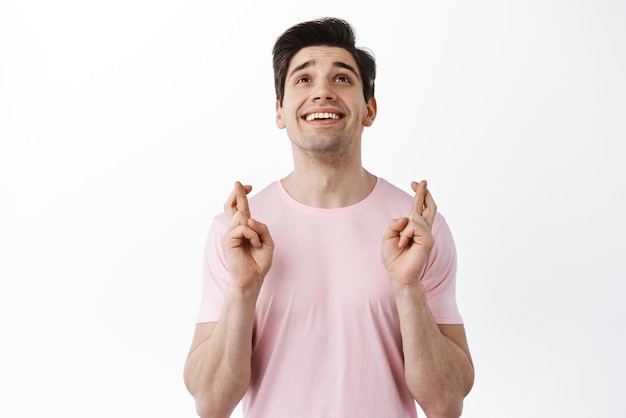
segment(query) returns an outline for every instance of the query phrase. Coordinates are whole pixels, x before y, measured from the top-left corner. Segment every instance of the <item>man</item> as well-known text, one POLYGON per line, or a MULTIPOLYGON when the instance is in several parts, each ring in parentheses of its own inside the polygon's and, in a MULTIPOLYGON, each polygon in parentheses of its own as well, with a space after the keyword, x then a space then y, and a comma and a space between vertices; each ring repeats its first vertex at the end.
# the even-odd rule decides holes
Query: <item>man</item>
POLYGON ((361 138, 364 128, 373 124, 378 109, 374 95, 375 61, 369 53, 356 47, 353 30, 344 20, 328 18, 294 25, 278 38, 273 50, 276 93, 276 121, 279 128, 286 130, 293 149, 294 171, 247 199, 252 188, 237 182, 221 213, 212 222, 205 253, 205 273, 202 303, 184 375, 187 388, 194 397, 198 414, 203 417, 227 417, 241 400, 246 417, 416 417, 415 400, 429 417, 459 417, 463 400, 473 385, 473 367, 461 318, 455 302, 456 253, 452 236, 424 181, 412 183, 414 197, 366 171, 361 164, 361 138))

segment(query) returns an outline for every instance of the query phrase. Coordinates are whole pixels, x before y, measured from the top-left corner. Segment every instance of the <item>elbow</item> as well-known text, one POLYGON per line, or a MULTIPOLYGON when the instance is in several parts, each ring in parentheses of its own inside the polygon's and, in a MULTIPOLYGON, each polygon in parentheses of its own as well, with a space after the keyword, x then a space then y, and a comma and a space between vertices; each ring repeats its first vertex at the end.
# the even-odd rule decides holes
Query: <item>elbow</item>
POLYGON ((196 414, 202 418, 226 418, 230 417, 233 411, 243 396, 242 392, 240 397, 238 392, 236 395, 231 394, 228 396, 216 394, 206 390, 193 393, 191 393, 194 399, 196 414))
POLYGON ((418 393, 412 392, 414 398, 420 406, 427 418, 459 418, 463 411, 463 406, 465 397, 462 392, 452 391, 435 391, 437 392, 418 393))
POLYGON ((228 413, 224 413, 220 414, 211 404, 211 403, 197 397, 195 400, 195 407, 198 417, 203 418, 217 418, 228 417, 229 415, 228 413))
POLYGON ((195 408, 197 416, 203 418, 212 418, 229 417, 228 413, 220 413, 215 402, 213 402, 207 391, 194 386, 191 380, 185 374, 185 384, 189 393, 191 394, 194 400, 195 408))
POLYGON ((201 418, 226 418, 230 417, 236 405, 228 404, 219 404, 211 401, 205 397, 195 397, 195 407, 197 415, 201 418))
POLYGON ((213 386, 206 386, 198 387, 190 384, 188 389, 194 400, 196 413, 200 418, 226 418, 230 417, 233 411, 239 402, 244 396, 246 389, 243 385, 238 388, 231 387, 230 392, 224 392, 213 386))
MULTIPOLYGON (((473 366, 470 373, 466 374, 464 379, 456 384, 449 382, 444 387, 439 390, 423 392, 411 390, 414 398, 418 403, 428 418, 459 418, 463 411, 464 400, 471 390, 474 382, 473 366)), ((412 382, 413 388, 420 387, 419 382, 412 382)))
POLYGON ((205 402, 204 403, 201 399, 195 398, 195 408, 197 416, 201 418, 211 418, 217 416, 212 412, 215 412, 211 409, 210 405, 205 402))
POLYGON ((458 418, 461 416, 463 408, 463 401, 459 399, 459 401, 441 402, 435 404, 429 405, 428 404, 424 405, 420 404, 425 414, 429 418, 458 418))

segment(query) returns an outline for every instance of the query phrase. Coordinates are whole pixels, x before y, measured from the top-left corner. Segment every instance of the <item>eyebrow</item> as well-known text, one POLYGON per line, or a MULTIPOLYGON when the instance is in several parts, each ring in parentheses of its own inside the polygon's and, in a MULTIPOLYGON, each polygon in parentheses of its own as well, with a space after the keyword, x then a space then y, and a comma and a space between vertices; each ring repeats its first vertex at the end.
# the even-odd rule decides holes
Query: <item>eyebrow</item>
MULTIPOLYGON (((315 60, 309 60, 297 66, 289 73, 287 78, 289 78, 295 73, 305 69, 315 64, 315 60)), ((360 78, 358 73, 355 68, 350 65, 340 61, 337 61, 332 64, 336 67, 342 68, 347 70, 351 72, 358 78, 360 78)))

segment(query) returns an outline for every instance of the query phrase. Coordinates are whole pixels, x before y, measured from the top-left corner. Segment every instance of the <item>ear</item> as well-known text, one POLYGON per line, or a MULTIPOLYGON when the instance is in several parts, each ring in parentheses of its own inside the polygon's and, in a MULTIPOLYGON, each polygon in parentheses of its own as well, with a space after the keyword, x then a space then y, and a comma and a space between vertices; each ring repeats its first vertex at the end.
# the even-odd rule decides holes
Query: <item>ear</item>
POLYGON ((276 105, 275 103, 276 111, 276 124, 279 129, 282 129, 286 127, 286 124, 282 114, 282 108, 280 104, 279 100, 276 100, 276 105))
POLYGON ((377 105, 375 97, 371 97, 366 104, 366 112, 363 119, 362 123, 363 125, 368 127, 372 125, 375 119, 377 112, 377 105))

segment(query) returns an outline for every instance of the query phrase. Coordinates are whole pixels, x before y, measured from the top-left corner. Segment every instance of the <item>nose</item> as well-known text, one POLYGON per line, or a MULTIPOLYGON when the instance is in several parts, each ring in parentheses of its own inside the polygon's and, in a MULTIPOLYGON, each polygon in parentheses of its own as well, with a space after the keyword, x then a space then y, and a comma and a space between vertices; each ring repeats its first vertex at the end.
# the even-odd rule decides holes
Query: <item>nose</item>
POLYGON ((314 94, 313 101, 332 101, 336 99, 336 97, 331 81, 327 80, 320 80, 317 84, 314 94))

